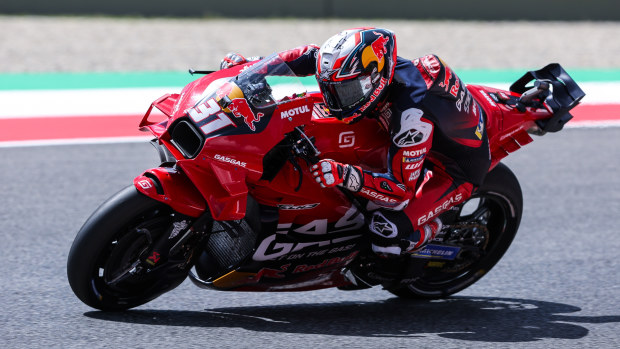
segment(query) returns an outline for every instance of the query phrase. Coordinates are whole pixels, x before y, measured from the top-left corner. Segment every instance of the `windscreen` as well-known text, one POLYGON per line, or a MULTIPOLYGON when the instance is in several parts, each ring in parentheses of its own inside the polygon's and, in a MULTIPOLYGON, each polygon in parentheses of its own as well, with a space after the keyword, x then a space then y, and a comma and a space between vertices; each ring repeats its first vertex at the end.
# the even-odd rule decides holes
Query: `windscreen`
POLYGON ((248 68, 244 70, 236 77, 232 80, 242 91, 249 103, 258 108, 263 108, 271 104, 277 103, 294 94, 300 94, 306 92, 306 89, 297 76, 292 71, 286 63, 277 55, 272 55, 252 65, 248 68))

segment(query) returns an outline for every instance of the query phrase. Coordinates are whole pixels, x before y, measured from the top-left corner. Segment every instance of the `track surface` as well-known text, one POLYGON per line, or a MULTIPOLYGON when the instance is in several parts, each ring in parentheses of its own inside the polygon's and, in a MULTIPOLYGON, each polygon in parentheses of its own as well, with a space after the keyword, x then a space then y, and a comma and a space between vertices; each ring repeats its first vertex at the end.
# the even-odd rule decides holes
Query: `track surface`
MULTIPOLYGON (((154 150, 146 143, 0 148, 2 208, 0 212, 0 324, 0 347, 5 348, 164 348, 168 347, 277 348, 368 347, 375 348, 425 347, 620 348, 620 283, 618 255, 620 244, 616 222, 620 207, 620 129, 571 129, 541 138, 506 159, 524 187, 525 211, 519 235, 501 262, 481 281, 456 296, 440 302, 405 302, 378 288, 348 293, 334 290, 284 294, 228 293, 201 290, 188 283, 142 307, 124 313, 101 313, 86 307, 72 293, 66 279, 66 258, 74 236, 87 217, 102 201, 128 184, 142 170, 159 164, 154 150)), ((1 72, 184 70, 188 67, 214 69, 222 55, 234 49, 250 55, 265 54, 310 42, 319 43, 340 29, 363 25, 386 26, 399 34, 399 51, 407 58, 435 52, 455 68, 511 68, 538 67, 557 60, 567 67, 617 68, 620 51, 620 25, 616 23, 477 23, 377 21, 202 21, 111 19, 1 17, 0 52, 1 72)))
POLYGON ((3 203, 0 220, 3 242, 0 246, 2 282, 0 286, 0 344, 3 348, 34 347, 199 347, 263 348, 370 347, 514 347, 620 347, 620 279, 618 275, 620 242, 615 222, 620 211, 620 162, 617 150, 620 128, 606 129, 572 129, 540 138, 508 158, 508 163, 521 181, 524 191, 525 211, 520 232, 504 259, 481 281, 455 297, 439 302, 408 302, 399 300, 379 288, 353 292, 330 290, 301 293, 229 293, 200 290, 187 281, 175 290, 146 305, 125 313, 101 313, 86 307, 72 294, 66 279, 66 257, 73 238, 88 215, 106 198, 129 183, 143 169, 158 165, 155 151, 145 143, 11 148, 0 149, 3 203))

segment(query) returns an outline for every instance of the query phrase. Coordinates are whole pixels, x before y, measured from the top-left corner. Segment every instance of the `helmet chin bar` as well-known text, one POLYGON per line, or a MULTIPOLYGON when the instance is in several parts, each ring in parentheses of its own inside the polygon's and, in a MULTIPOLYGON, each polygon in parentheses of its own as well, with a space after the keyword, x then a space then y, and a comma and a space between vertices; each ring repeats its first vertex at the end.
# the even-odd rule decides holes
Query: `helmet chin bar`
POLYGON ((353 124, 359 121, 363 118, 363 115, 362 115, 358 113, 353 114, 353 115, 346 118, 340 119, 343 122, 348 125, 353 124))

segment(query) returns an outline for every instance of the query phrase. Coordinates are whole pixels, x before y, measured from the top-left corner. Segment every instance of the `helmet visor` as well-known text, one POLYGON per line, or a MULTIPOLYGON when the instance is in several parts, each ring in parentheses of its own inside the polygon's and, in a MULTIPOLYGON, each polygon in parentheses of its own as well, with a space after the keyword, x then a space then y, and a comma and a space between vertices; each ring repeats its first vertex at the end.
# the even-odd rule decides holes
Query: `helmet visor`
POLYGON ((352 80, 333 82, 324 82, 323 87, 323 95, 328 108, 333 111, 337 111, 345 114, 357 108, 359 104, 369 96, 373 89, 373 87, 370 76, 366 75, 352 80))

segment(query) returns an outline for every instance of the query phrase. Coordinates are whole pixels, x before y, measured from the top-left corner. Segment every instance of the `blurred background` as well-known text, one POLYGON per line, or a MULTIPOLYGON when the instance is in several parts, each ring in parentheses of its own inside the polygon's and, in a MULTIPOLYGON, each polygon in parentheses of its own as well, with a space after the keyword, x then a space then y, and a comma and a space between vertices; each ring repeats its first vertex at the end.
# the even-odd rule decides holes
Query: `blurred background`
POLYGON ((498 2, 485 0, 470 0, 414 1, 384 0, 379 3, 369 0, 318 0, 310 2, 295 2, 284 0, 261 1, 239 0, 234 3, 210 0, 178 0, 174 4, 161 0, 142 0, 126 1, 120 0, 98 1, 86 0, 78 2, 71 0, 57 0, 52 2, 44 0, 21 0, 19 1, 5 1, 0 7, 0 11, 9 14, 28 14, 107 15, 200 17, 229 17, 246 18, 283 17, 320 18, 380 18, 423 19, 496 20, 618 20, 620 16, 618 2, 613 0, 591 0, 586 2, 574 0, 550 0, 542 1, 530 0, 498 2))
POLYGON ((309 43, 320 44, 332 35, 344 29, 360 26, 386 27, 397 33, 399 56, 413 58, 430 53, 436 53, 455 69, 511 69, 538 68, 551 62, 559 62, 570 68, 620 68, 620 2, 611 0, 579 1, 575 0, 469 1, 450 0, 405 2, 396 0, 373 1, 323 0, 303 3, 281 0, 265 2, 242 0, 233 2, 219 1, 181 0, 174 2, 155 0, 120 1, 22 0, 0 1, 0 72, 91 72, 114 71, 184 71, 188 68, 217 69, 220 60, 227 52, 236 51, 248 56, 263 55, 309 43))

